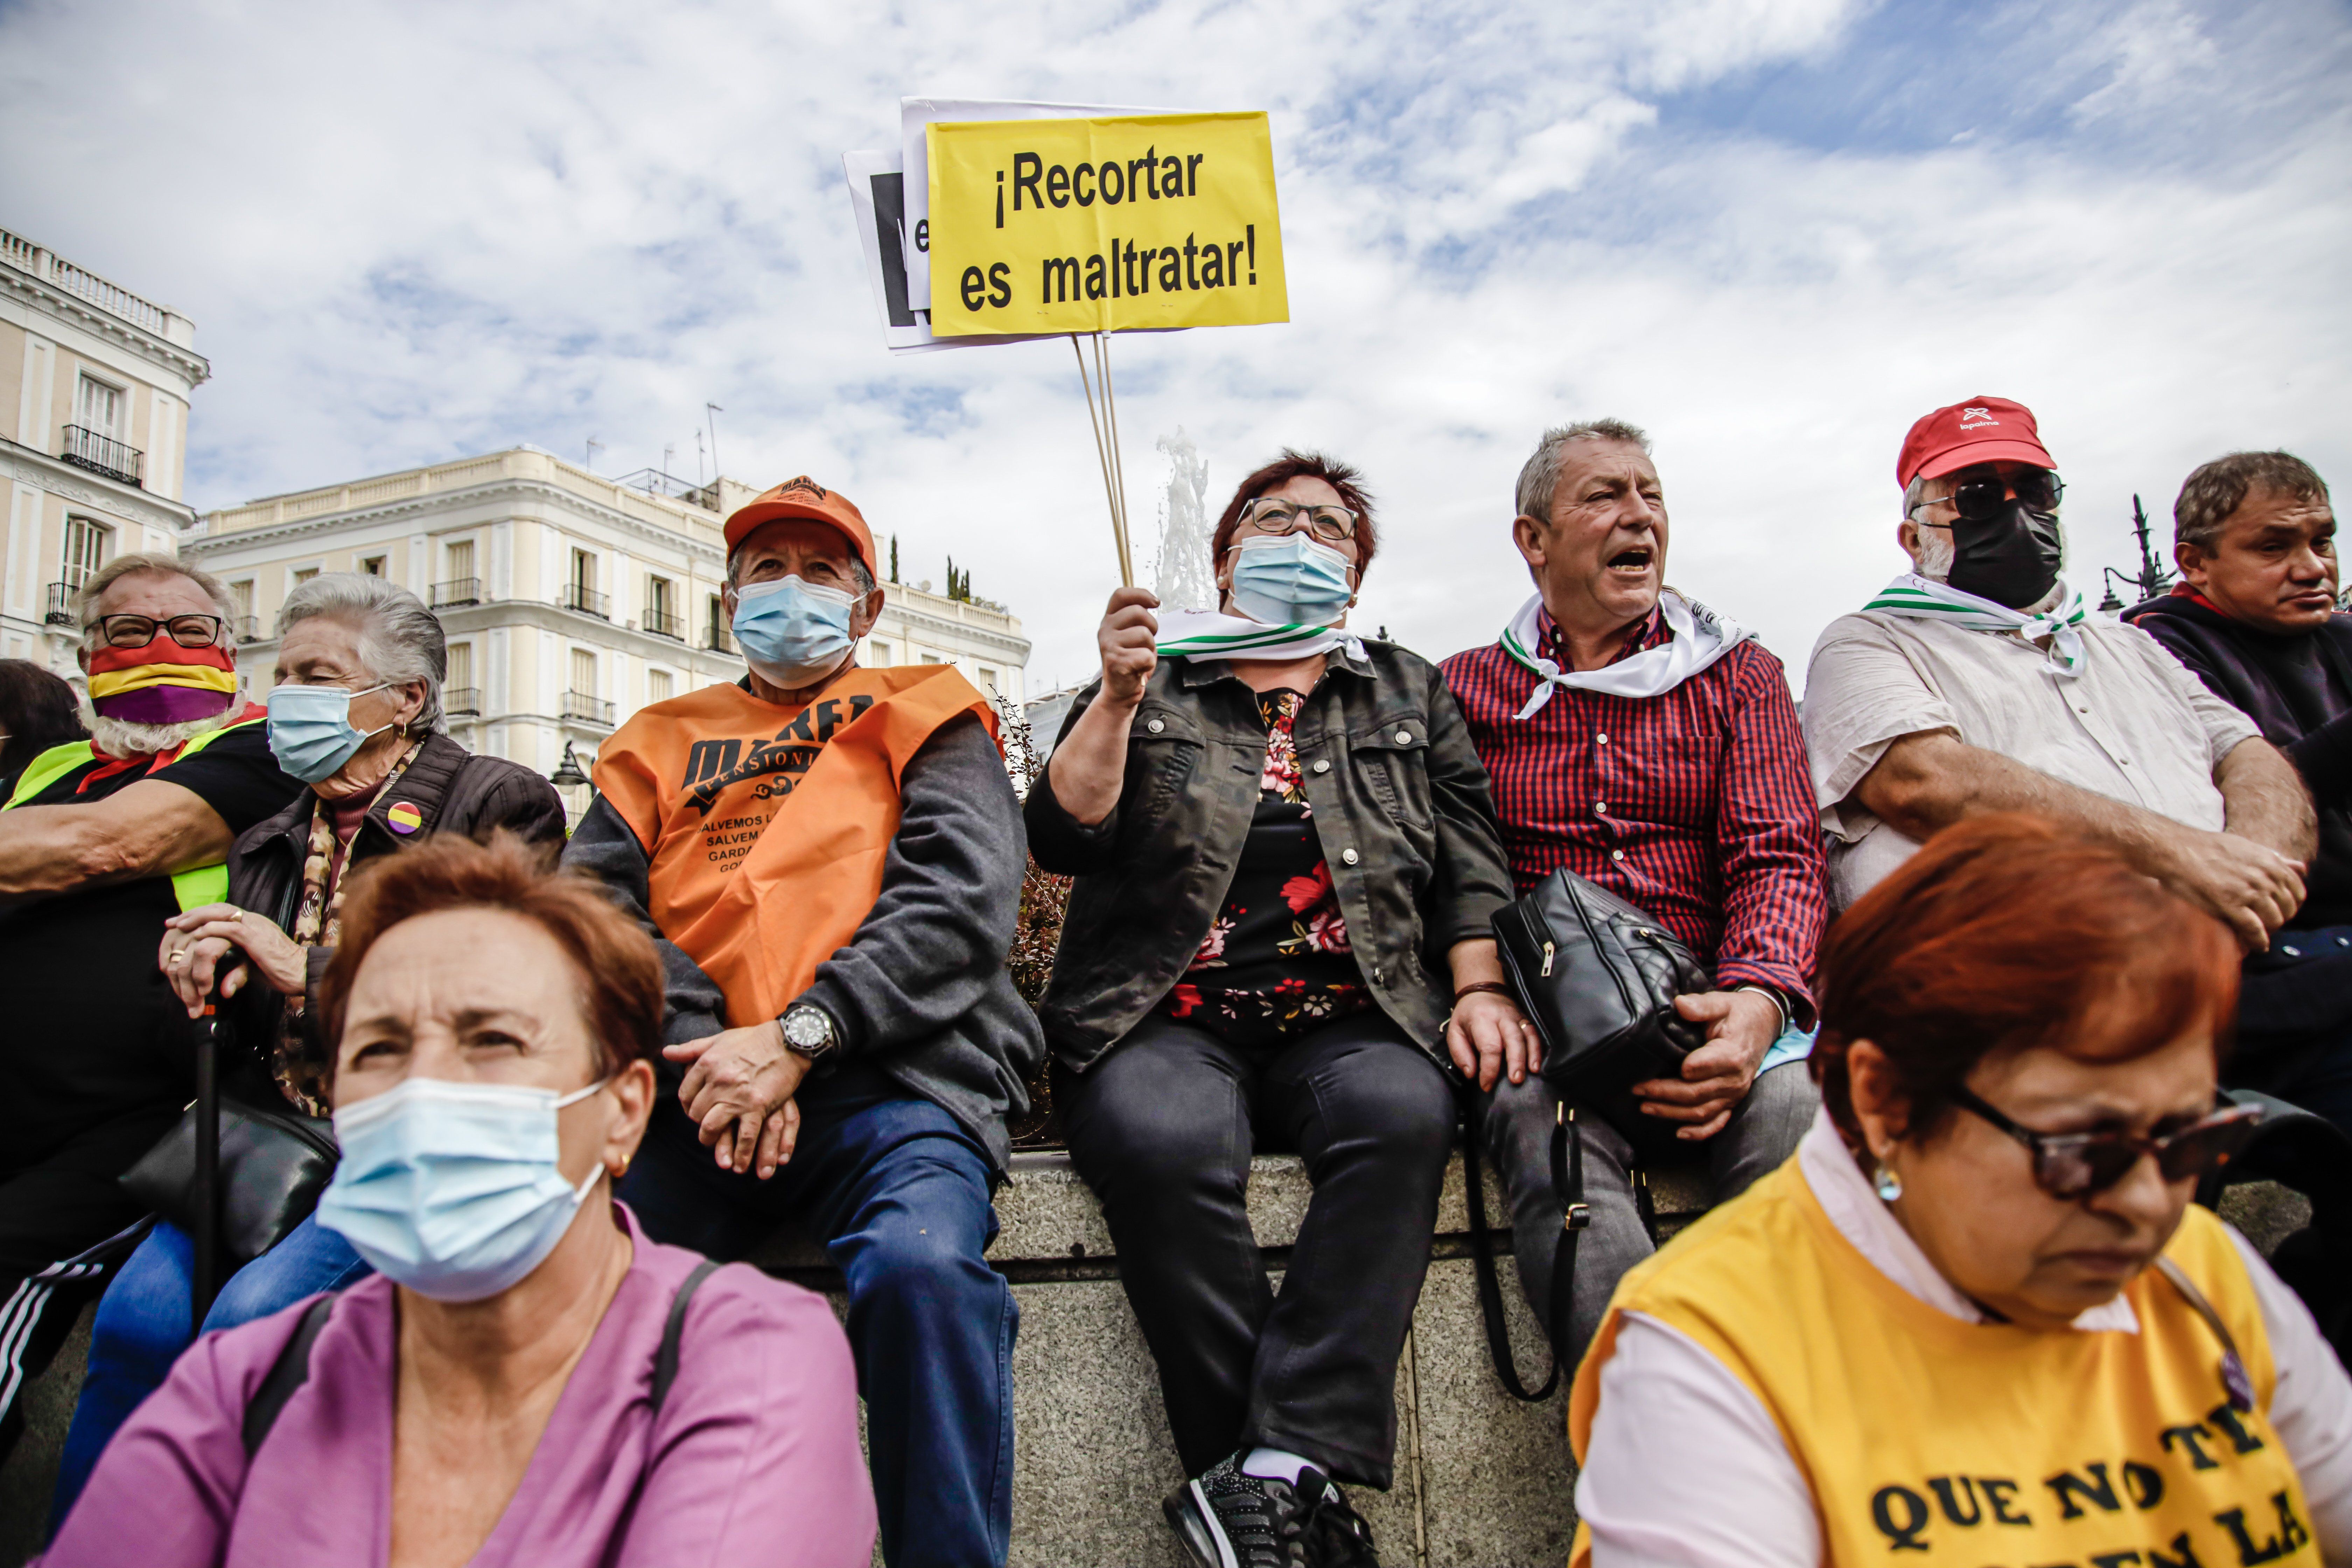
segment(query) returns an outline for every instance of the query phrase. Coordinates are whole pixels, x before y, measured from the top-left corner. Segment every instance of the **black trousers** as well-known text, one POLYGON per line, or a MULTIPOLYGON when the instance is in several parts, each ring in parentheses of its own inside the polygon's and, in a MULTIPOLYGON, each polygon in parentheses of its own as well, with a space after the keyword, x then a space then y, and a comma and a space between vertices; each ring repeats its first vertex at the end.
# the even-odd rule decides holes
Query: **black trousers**
POLYGON ((1250 1050, 1155 1014, 1082 1074, 1056 1075, 1074 1163, 1103 1204, 1127 1295, 1156 1359, 1171 1426, 1187 1474, 1198 1475, 1237 1449, 1264 1445, 1297 1453, 1338 1479, 1387 1489, 1393 1474, 1395 1371, 1425 1272, 1455 1113, 1444 1074, 1382 1014, 1345 1017, 1280 1047, 1250 1050), (1297 1152, 1315 1189, 1277 1297, 1269 1281, 1244 1204, 1254 1153, 1297 1152))

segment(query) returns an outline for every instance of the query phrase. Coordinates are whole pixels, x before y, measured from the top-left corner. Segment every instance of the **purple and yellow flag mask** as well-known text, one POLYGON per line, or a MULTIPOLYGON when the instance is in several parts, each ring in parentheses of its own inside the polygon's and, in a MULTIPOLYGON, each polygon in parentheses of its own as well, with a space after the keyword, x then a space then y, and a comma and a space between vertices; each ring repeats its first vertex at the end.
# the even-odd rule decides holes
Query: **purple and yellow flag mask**
POLYGON ((235 702, 237 680, 234 652, 217 646, 196 648, 184 647, 161 630, 150 643, 141 647, 100 647, 91 655, 87 684, 94 710, 100 716, 130 722, 170 724, 217 716, 235 702))

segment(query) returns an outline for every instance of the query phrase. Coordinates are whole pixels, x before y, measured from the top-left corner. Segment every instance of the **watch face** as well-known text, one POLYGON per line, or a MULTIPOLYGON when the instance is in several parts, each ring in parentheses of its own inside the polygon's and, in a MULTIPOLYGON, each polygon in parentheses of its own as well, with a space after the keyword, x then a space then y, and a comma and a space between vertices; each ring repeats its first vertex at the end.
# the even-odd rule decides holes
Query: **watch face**
POLYGON ((824 1015, 813 1008, 795 1009, 785 1021, 784 1033, 788 1044, 804 1049, 814 1049, 828 1043, 830 1033, 827 1021, 824 1015))

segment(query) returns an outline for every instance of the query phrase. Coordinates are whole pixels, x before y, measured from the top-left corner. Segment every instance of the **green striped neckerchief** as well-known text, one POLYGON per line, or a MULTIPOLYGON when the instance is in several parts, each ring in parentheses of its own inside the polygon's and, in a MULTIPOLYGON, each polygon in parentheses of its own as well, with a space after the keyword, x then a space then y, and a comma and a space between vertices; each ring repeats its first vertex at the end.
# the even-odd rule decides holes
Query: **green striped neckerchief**
POLYGON ((2029 642, 2049 637, 2048 659, 2061 678, 2079 678, 2084 664, 2085 647, 2079 629, 2090 616, 2082 595, 2059 582, 2060 601, 2051 609, 2031 615, 1910 573, 1899 575, 1865 605, 1863 610, 1958 626, 1967 629, 1997 634, 2014 632, 2029 642))
POLYGON ((1193 659, 1252 658, 1272 660, 1303 658, 1342 647, 1352 658, 1364 658, 1364 647, 1360 637, 1339 627, 1263 623, 1214 611, 1163 610, 1159 613, 1159 638, 1155 648, 1160 656, 1193 659))

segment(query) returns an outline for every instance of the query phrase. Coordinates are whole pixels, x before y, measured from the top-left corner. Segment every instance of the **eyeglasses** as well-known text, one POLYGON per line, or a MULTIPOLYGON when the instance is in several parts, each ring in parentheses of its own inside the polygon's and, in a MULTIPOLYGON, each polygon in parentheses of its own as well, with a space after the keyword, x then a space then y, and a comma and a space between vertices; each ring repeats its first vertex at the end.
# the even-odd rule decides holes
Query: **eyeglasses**
POLYGON ((119 648, 142 647, 153 641, 159 628, 166 629, 173 641, 183 647, 200 648, 215 645, 226 623, 223 616, 192 614, 161 619, 133 614, 117 614, 101 616, 94 625, 104 645, 119 648))
POLYGON ((2245 1148, 2263 1115, 2260 1106, 2239 1106, 2218 1111, 2168 1134, 2151 1136, 2117 1131, 2061 1134, 2039 1133, 2018 1124, 1961 1085, 1948 1091, 1952 1100, 2028 1148, 2032 1152, 2034 1181, 2050 1196, 2072 1201, 2111 1189, 2133 1170, 2143 1156, 2153 1155, 2167 1182, 2187 1181, 2224 1166, 2245 1148))
POLYGON ((2053 512, 2062 501, 2065 488, 2062 479, 2053 470, 2031 468, 2005 479, 1987 470, 1962 470, 1951 495, 1918 504, 1914 512, 1937 504, 1950 504, 1963 521, 1982 521, 1995 518, 2012 498, 2035 512, 2053 512))
POLYGON ((1238 521, 1251 525, 1263 534, 1284 535, 1305 529, 1318 539, 1339 543, 1352 539, 1356 526, 1356 515, 1343 507, 1327 506, 1307 507, 1280 498, 1259 498, 1244 504, 1238 521))

